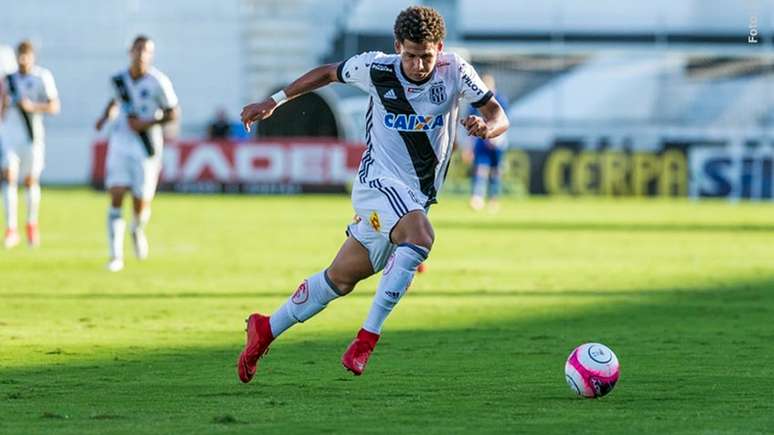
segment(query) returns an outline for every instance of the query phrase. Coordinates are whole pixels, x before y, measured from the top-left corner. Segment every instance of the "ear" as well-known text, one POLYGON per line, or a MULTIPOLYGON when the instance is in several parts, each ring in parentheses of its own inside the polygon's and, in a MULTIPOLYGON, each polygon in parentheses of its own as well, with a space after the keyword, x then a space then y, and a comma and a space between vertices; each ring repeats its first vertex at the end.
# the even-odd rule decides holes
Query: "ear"
POLYGON ((438 52, 442 52, 444 47, 444 43, 443 41, 439 41, 437 45, 437 50, 438 52))
POLYGON ((402 45, 400 41, 396 40, 395 39, 394 45, 395 51, 398 55, 399 54, 402 52, 402 45))

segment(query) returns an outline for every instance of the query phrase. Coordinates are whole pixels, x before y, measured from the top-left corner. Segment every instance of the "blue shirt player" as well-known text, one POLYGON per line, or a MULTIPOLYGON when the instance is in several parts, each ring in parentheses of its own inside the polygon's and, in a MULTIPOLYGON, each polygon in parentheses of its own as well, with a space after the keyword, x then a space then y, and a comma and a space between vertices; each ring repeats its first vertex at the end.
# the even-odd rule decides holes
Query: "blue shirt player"
MULTIPOLYGON (((470 201, 470 207, 477 211, 483 209, 485 205, 485 200, 488 196, 490 207, 495 211, 498 207, 497 198, 499 197, 501 188, 500 167, 503 153, 508 144, 506 134, 493 138, 474 137, 473 146, 472 195, 470 201)), ((508 108, 507 101, 495 91, 495 81, 493 75, 485 74, 481 78, 488 88, 495 93, 495 98, 507 114, 508 108)), ((471 106, 470 115, 478 115, 478 110, 471 106)))

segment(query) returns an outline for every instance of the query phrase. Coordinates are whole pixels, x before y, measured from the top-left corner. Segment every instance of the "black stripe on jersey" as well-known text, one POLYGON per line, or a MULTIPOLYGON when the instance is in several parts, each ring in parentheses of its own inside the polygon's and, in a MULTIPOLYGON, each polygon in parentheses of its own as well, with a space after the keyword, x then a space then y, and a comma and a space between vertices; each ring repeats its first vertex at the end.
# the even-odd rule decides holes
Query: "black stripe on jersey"
POLYGON ((402 217, 405 213, 400 208, 394 201, 392 196, 383 188, 379 180, 377 179, 369 182, 369 186, 378 190, 386 197, 391 207, 395 213, 398 217, 402 217))
MULTIPOLYGON (((132 107, 132 101, 124 80, 123 76, 119 74, 112 78, 114 84, 122 101, 130 108, 132 107)), ((149 157, 155 155, 155 149, 146 130, 137 133, 141 140, 146 152, 149 157)), ((127 117, 134 117, 137 115, 132 112, 127 113, 127 117)))
POLYGON ((493 96, 493 92, 490 90, 479 100, 471 104, 474 108, 479 108, 487 103, 493 96))
MULTIPOLYGON (((426 132, 422 131, 416 132, 398 131, 404 142, 419 180, 421 192, 428 197, 428 204, 436 203, 435 170, 439 162, 426 132)), ((397 77, 392 64, 380 64, 372 63, 370 71, 371 81, 376 88, 381 102, 387 111, 396 114, 417 114, 407 99, 402 85, 397 77), (394 91, 395 99, 383 97, 390 90, 394 91)))
POLYGON ((360 183, 365 182, 371 165, 374 161, 372 154, 371 132, 373 125, 373 99, 370 97, 368 110, 366 114, 366 139, 367 149, 363 157, 359 174, 360 183))
POLYGON ((15 79, 13 75, 8 75, 7 78, 10 96, 18 103, 16 105, 21 115, 27 131, 30 142, 34 142, 34 131, 30 117, 29 113, 22 109, 21 105, 19 103, 21 97, 15 79))

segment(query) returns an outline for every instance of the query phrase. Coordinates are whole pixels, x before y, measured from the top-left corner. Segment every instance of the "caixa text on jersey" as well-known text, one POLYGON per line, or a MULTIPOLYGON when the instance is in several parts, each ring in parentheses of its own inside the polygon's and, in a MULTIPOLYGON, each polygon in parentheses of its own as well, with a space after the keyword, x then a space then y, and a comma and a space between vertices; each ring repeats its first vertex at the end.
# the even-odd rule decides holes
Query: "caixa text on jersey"
POLYGON ((384 117, 384 124, 386 128, 402 131, 429 131, 444 126, 444 115, 427 115, 405 114, 396 114, 387 112, 384 117))

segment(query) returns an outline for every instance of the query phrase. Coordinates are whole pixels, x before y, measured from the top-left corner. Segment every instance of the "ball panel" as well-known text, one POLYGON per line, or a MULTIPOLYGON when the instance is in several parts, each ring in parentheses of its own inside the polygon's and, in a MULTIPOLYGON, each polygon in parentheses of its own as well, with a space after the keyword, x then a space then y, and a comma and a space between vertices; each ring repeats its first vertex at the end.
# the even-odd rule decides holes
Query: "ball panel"
POLYGON ((574 391, 579 391, 582 396, 591 398, 596 397, 601 397, 609 393, 615 386, 619 378, 619 367, 617 358, 613 352, 605 346, 597 343, 587 343, 575 348, 568 358, 565 367, 565 371, 568 383, 574 391))
POLYGON ((565 371, 566 379, 571 388, 579 395, 585 397, 594 397, 594 392, 591 386, 580 372, 568 361, 565 367, 565 371))

